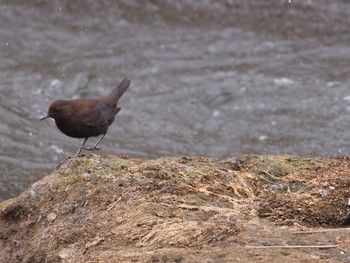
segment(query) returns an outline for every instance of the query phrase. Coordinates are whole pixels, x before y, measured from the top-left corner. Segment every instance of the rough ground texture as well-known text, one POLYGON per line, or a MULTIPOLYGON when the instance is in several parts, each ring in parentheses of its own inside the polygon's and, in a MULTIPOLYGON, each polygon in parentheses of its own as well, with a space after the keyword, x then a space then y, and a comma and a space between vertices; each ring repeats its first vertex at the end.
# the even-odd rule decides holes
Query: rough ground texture
POLYGON ((290 156, 245 156, 223 160, 218 160, 200 157, 164 158, 156 160, 143 161, 121 156, 107 156, 91 154, 67 160, 59 165, 57 169, 17 197, 0 203, 0 254, 1 262, 13 263, 18 262, 200 262, 350 262, 350 211, 349 207, 350 189, 350 160, 346 158, 302 158, 290 156), (259 248, 251 246, 264 246, 259 248))

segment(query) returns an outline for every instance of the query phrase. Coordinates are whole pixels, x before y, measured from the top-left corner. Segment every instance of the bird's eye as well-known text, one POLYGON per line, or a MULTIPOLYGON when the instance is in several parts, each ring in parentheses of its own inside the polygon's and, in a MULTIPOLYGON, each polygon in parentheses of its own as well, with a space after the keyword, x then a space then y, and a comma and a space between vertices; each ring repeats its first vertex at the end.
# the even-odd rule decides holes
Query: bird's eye
POLYGON ((55 108, 53 111, 56 113, 60 112, 62 110, 59 108, 55 108))

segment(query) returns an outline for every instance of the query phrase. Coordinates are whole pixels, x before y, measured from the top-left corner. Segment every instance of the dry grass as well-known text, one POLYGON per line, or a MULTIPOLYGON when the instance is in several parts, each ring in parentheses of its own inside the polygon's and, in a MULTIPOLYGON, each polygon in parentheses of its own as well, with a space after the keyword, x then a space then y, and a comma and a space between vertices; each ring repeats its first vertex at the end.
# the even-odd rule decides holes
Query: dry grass
MULTIPOLYGON (((245 156, 221 161, 203 157, 163 158, 156 160, 142 161, 124 156, 118 157, 89 154, 85 156, 64 161, 50 176, 44 178, 18 197, 0 204, 0 256, 7 262, 117 262, 204 262, 210 260, 217 262, 232 262, 242 260, 256 262, 265 262, 273 260, 288 262, 291 255, 302 260, 309 258, 308 252, 280 252, 281 247, 311 247, 326 245, 339 245, 338 251, 349 251, 349 235, 341 235, 334 232, 312 232, 305 240, 292 232, 319 227, 337 227, 349 225, 349 160, 330 158, 302 158, 286 156, 245 156), (244 250, 247 245, 259 246, 274 245, 276 250, 269 252, 258 252, 244 250)), ((321 260, 329 258, 326 251, 319 251, 316 256, 321 260)), ((347 258, 340 253, 336 260, 347 258)))

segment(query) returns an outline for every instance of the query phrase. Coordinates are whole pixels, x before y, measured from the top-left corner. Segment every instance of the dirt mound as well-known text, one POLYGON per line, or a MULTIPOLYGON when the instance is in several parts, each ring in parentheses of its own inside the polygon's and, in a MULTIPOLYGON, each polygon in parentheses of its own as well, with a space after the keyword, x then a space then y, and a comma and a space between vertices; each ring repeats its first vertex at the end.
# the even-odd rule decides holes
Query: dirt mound
POLYGON ((288 189, 284 191, 276 191, 276 183, 273 183, 271 187, 259 196, 260 206, 258 209, 258 215, 262 217, 267 217, 271 220, 279 224, 292 224, 297 223, 309 226, 345 227, 350 224, 350 193, 349 160, 345 158, 341 159, 335 159, 329 165, 322 167, 318 167, 306 174, 291 173, 287 177, 278 179, 282 184, 281 189, 288 189))
POLYGON ((303 158, 287 156, 249 156, 220 160, 201 157, 163 158, 156 160, 142 161, 123 156, 107 156, 91 154, 85 156, 66 160, 50 175, 39 181, 21 195, 0 204, 0 257, 6 262, 201 262, 282 262, 315 262, 349 261, 350 244, 349 223, 350 173, 349 160, 345 158, 303 158), (279 245, 275 248, 261 250, 251 245, 279 245))

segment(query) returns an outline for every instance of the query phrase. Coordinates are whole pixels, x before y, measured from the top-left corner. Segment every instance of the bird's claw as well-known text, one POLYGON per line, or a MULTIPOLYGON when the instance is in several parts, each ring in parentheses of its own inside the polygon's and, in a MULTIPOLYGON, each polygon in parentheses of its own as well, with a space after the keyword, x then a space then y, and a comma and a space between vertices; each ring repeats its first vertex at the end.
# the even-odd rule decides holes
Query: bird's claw
POLYGON ((79 149, 76 154, 73 155, 68 157, 67 159, 68 159, 80 156, 81 155, 81 151, 83 150, 92 151, 96 150, 100 150, 102 148, 96 147, 84 147, 84 146, 80 148, 79 149))
POLYGON ((99 147, 88 147, 90 148, 86 147, 82 147, 82 149, 90 151, 98 150, 102 149, 99 147))

